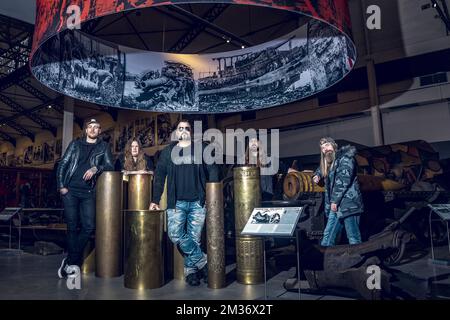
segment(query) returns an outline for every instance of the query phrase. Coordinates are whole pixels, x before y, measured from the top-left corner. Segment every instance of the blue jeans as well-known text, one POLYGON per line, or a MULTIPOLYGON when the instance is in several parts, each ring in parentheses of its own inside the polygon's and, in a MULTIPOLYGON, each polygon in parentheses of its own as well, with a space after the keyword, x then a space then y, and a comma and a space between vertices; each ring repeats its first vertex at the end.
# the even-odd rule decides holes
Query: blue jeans
POLYGON ((177 200, 176 205, 176 209, 167 209, 168 223, 168 235, 171 240, 178 248, 180 252, 184 257, 184 272, 185 276, 196 272, 205 266, 207 262, 206 254, 201 251, 200 243, 201 235, 205 220, 206 214, 206 208, 201 206, 199 201, 190 202, 177 200))
POLYGON ((81 266, 82 262, 84 249, 95 229, 95 215, 96 203, 95 192, 94 190, 83 192, 76 192, 69 189, 69 192, 62 196, 64 207, 65 218, 67 225, 67 249, 68 253, 67 262, 68 264, 81 266), (80 224, 80 230, 77 229, 80 224))
POLYGON ((328 218, 327 224, 325 228, 323 238, 321 244, 323 246, 334 246, 337 236, 342 229, 344 224, 349 244, 357 244, 361 243, 361 237, 359 227, 360 214, 350 216, 340 219, 336 213, 330 211, 328 218))

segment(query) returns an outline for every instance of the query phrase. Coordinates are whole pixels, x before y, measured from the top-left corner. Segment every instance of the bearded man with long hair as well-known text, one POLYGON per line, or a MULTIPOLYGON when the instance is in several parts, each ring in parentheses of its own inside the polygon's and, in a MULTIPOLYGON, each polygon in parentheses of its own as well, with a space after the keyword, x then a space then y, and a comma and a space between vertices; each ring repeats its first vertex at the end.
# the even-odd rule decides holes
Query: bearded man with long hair
POLYGON ((357 244, 361 243, 361 236, 359 228, 360 215, 364 211, 362 198, 357 177, 357 170, 355 157, 356 151, 355 147, 348 145, 339 149, 335 141, 329 137, 320 139, 321 158, 319 167, 315 172, 313 179, 316 184, 322 179, 325 181, 325 213, 328 219, 321 244, 323 246, 334 246, 338 235, 344 226, 345 228, 349 244, 357 244))

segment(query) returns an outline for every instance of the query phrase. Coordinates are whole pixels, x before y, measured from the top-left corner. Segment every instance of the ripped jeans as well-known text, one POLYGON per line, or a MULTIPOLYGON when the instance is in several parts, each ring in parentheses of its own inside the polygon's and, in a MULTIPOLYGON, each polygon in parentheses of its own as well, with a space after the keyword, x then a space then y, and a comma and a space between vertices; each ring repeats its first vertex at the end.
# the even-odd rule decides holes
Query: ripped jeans
POLYGON ((201 206, 199 201, 193 201, 193 202, 178 200, 176 203, 176 209, 167 209, 168 225, 168 234, 170 239, 177 247, 184 258, 184 272, 185 276, 196 272, 205 266, 207 262, 207 258, 206 254, 202 252, 200 245, 200 241, 206 215, 206 208, 201 206))

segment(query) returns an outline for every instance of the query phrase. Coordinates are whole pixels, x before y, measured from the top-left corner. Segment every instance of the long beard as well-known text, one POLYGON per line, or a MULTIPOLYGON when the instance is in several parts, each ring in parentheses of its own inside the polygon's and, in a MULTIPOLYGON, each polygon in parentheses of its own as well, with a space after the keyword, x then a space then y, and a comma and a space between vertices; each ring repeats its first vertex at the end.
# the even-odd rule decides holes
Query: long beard
POLYGON ((325 160, 329 168, 331 166, 335 159, 335 152, 329 152, 325 154, 325 160))

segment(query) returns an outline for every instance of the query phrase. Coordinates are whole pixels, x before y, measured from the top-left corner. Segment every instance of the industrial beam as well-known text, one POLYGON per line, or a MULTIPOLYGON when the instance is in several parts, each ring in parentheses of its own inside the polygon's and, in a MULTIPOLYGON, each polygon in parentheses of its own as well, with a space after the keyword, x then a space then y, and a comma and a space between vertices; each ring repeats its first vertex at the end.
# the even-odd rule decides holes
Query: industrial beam
POLYGON ((8 124, 8 122, 13 121, 23 116, 27 116, 28 115, 36 112, 42 109, 48 108, 49 105, 52 105, 52 109, 56 102, 60 100, 60 96, 52 101, 38 105, 38 106, 28 109, 20 113, 17 113, 11 116, 3 118, 0 118, 0 124, 8 124))
MULTIPOLYGON (((17 85, 43 102, 48 105, 52 105, 53 108, 58 112, 62 114, 64 113, 64 109, 63 105, 60 101, 60 97, 53 99, 49 97, 44 93, 33 86, 28 82, 27 81, 23 81, 17 84, 17 85)), ((83 121, 80 117, 76 116, 74 116, 75 123, 82 129, 83 127, 83 121)))
POLYGON ((7 124, 7 125, 15 130, 21 134, 30 138, 32 142, 35 142, 35 135, 31 132, 13 121, 12 121, 7 124))
POLYGON ((192 13, 187 10, 186 10, 181 7, 174 5, 168 7, 170 11, 171 10, 177 12, 197 22, 198 23, 203 24, 208 28, 213 30, 227 37, 231 40, 233 40, 241 44, 241 45, 250 46, 254 45, 250 42, 214 24, 192 13))
POLYGON ((16 140, 14 138, 9 135, 5 133, 0 131, 0 138, 1 138, 5 141, 10 142, 15 148, 16 144, 16 140))
MULTIPOLYGON (((186 48, 190 43, 206 29, 206 25, 202 23, 197 25, 192 28, 179 39, 168 51, 171 52, 180 52, 186 48)), ((216 19, 230 6, 222 3, 218 4, 212 6, 202 18, 207 21, 212 23, 216 19)))
POLYGON ((31 76, 30 70, 28 65, 25 65, 6 76, 0 79, 0 92, 20 82, 21 82, 28 77, 31 76))
MULTIPOLYGON (((38 116, 32 113, 28 114, 23 115, 30 119, 46 130, 49 130, 56 137, 57 132, 57 128, 38 116)), ((4 103, 10 107, 11 109, 20 113, 24 113, 27 109, 23 107, 8 97, 2 94, 0 94, 0 101, 4 103)), ((7 124, 11 126, 11 122, 7 124)))

